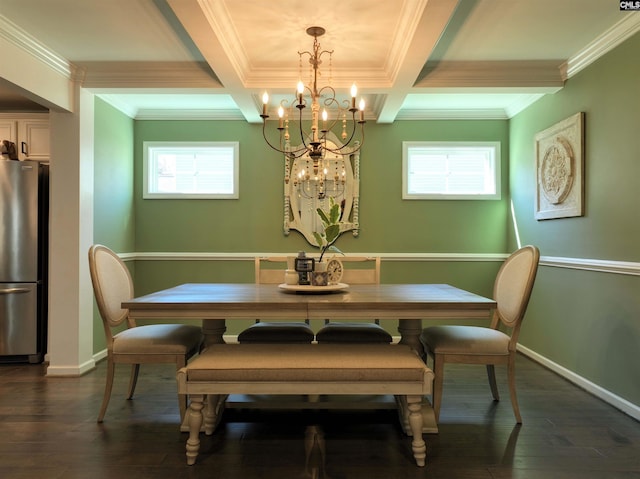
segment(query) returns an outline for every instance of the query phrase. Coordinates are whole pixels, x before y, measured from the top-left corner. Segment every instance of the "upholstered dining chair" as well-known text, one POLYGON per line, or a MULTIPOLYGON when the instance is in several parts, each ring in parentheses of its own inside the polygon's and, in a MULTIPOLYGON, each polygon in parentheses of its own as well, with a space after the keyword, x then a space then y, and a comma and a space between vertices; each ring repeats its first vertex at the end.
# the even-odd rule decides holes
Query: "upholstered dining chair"
MULTIPOLYGON (((257 319, 255 323, 242 331, 238 336, 238 342, 242 344, 255 343, 311 343, 314 339, 314 333, 308 321, 300 322, 274 321, 264 321, 257 319)), ((255 278, 256 284, 279 284, 284 282, 284 276, 287 265, 287 256, 280 257, 258 257, 254 258, 255 278)))
MULTIPOLYGON (((97 422, 103 422, 112 391, 116 363, 132 364, 127 400, 132 398, 136 386, 140 364, 145 363, 174 363, 177 371, 186 365, 189 358, 199 352, 204 339, 201 327, 187 324, 158 324, 137 326, 126 310, 121 308, 121 303, 134 297, 133 283, 128 269, 118 255, 105 246, 97 244, 90 247, 88 254, 91 279, 95 298, 102 319, 107 342, 107 375, 104 395, 97 422)), ((186 396, 178 395, 180 415, 183 420, 186 409, 186 396)))
POLYGON ((516 394, 515 369, 516 347, 521 326, 536 277, 540 254, 537 247, 528 245, 518 249, 507 258, 499 270, 494 285, 493 298, 497 304, 489 327, 457 325, 444 325, 428 327, 423 330, 420 339, 424 349, 426 359, 433 356, 433 369, 435 376, 433 388, 433 404, 436 420, 439 420, 442 398, 444 367, 445 363, 481 364, 486 366, 490 386, 494 400, 499 400, 495 374, 495 365, 506 365, 511 403, 516 420, 519 425, 522 421, 516 394))
MULTIPOLYGON (((324 326, 316 333, 316 342, 323 343, 392 343, 392 336, 380 326, 378 319, 373 318, 371 322, 353 322, 327 319, 324 326)), ((337 259, 344 265, 340 282, 348 284, 380 284, 380 270, 381 262, 380 257, 372 257, 342 256, 337 259)))

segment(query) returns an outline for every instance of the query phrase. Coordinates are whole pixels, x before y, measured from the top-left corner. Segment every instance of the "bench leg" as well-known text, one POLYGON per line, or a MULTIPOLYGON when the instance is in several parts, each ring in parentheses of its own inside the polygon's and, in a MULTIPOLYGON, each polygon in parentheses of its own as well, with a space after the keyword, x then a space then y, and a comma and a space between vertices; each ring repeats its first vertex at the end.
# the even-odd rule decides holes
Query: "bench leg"
POLYGON ((189 436, 187 440, 186 447, 187 465, 192 465, 195 463, 200 447, 200 442, 199 435, 203 420, 202 410, 204 406, 204 395, 191 395, 191 402, 187 414, 189 418, 188 422, 189 426, 189 436))
POLYGON ((205 402, 204 417, 204 431, 207 436, 212 435, 219 423, 223 413, 226 399, 229 395, 208 395, 205 402))
MULTIPOLYGON (((438 434, 438 429, 433 408, 427 399, 423 398, 422 406, 423 426, 422 433, 433 434, 438 434)), ((409 411, 407 405, 405 396, 399 396, 395 396, 399 417, 400 423, 405 434, 411 436, 412 432, 409 425, 409 411)))
POLYGON ((413 454, 416 461, 417 465, 421 467, 425 466, 426 458, 426 445, 423 439, 422 432, 423 427, 422 406, 422 396, 416 396, 412 395, 406 397, 407 406, 409 411, 409 424, 412 434, 412 444, 413 454))

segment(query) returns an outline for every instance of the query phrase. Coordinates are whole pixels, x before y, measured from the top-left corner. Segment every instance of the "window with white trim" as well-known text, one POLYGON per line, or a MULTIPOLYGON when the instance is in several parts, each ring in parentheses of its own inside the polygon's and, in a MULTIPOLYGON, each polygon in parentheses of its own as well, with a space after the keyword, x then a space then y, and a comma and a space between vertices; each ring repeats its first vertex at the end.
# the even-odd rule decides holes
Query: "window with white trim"
POLYGON ((500 164, 500 142, 403 142, 403 199, 446 199, 450 200, 469 199, 484 199, 497 200, 501 198, 500 164))
POLYGON ((235 199, 239 197, 238 191, 239 147, 238 142, 144 142, 143 191, 143 198, 152 199, 235 199))

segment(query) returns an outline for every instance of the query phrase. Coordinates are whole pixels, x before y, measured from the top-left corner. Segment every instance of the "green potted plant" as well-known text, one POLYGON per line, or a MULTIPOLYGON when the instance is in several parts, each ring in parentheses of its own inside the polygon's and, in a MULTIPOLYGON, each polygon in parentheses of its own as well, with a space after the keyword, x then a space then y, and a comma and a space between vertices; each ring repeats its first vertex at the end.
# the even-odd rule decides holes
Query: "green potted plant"
POLYGON ((328 213, 321 208, 317 208, 317 213, 321 219, 323 224, 323 232, 313 232, 317 245, 320 249, 321 253, 317 263, 322 263, 324 255, 327 251, 331 251, 343 254, 334 244, 340 235, 341 233, 341 220, 340 222, 341 213, 340 204, 335 202, 334 197, 329 197, 330 207, 328 213))

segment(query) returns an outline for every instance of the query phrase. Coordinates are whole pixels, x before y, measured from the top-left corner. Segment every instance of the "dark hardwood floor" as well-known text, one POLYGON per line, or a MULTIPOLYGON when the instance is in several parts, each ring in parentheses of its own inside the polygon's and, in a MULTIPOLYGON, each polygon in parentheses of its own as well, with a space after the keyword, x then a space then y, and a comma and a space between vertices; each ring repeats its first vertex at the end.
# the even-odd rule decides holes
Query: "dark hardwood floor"
POLYGON ((124 365, 117 370, 113 396, 103 425, 95 422, 103 392, 106 363, 100 363, 95 371, 81 378, 46 378, 44 365, 0 365, 0 479, 45 478, 120 479, 235 478, 293 479, 314 477, 337 479, 356 478, 539 479, 621 479, 640 478, 640 424, 627 416, 524 357, 518 357, 518 389, 524 425, 516 426, 511 409, 504 370, 497 369, 503 401, 492 402, 483 366, 447 366, 440 434, 427 436, 427 468, 417 468, 413 462, 409 440, 401 431, 394 410, 333 411, 261 411, 228 409, 215 435, 202 438, 201 453, 195 466, 185 466, 185 433, 179 433, 175 378, 172 366, 143 366, 134 400, 124 400, 129 370, 124 365))

